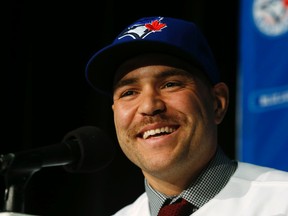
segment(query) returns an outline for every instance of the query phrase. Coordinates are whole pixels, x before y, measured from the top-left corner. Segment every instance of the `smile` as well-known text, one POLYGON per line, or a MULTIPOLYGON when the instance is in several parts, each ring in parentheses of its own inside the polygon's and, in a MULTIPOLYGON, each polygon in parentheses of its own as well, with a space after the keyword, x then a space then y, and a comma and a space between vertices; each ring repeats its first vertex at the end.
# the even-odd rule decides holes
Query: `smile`
POLYGON ((176 130, 175 128, 167 127, 161 127, 163 128, 159 128, 151 130, 145 131, 143 134, 143 139, 146 139, 152 136, 157 136, 167 134, 169 134, 175 131, 176 130))

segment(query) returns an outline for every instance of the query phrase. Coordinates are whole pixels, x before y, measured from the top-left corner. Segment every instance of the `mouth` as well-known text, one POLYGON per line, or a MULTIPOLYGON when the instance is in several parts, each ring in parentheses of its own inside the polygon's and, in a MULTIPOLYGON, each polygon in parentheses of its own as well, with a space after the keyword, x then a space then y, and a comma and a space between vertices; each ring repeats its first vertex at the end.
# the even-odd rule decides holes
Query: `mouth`
POLYGON ((148 139, 152 137, 156 137, 165 135, 170 134, 177 130, 178 127, 164 126, 166 127, 162 127, 148 130, 143 132, 144 133, 139 134, 139 138, 140 137, 144 139, 148 139))

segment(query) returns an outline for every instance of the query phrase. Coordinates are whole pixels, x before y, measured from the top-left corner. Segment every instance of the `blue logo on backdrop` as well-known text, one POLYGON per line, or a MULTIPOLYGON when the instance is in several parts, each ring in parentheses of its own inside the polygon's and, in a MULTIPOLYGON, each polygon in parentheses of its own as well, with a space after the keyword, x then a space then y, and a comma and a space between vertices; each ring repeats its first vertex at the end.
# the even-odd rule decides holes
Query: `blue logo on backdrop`
POLYGON ((253 16, 255 24, 259 30, 261 32, 266 35, 271 36, 278 36, 283 34, 287 32, 288 30, 288 0, 254 0, 253 9, 253 16))

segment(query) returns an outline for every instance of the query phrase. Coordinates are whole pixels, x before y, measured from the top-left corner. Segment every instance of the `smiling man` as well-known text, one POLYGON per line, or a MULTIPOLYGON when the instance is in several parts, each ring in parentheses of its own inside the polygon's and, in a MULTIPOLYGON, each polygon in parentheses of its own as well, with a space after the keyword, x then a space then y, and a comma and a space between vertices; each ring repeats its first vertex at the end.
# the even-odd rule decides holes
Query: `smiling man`
POLYGON ((129 159, 142 169, 144 175, 153 188, 160 190, 168 195, 174 195, 179 193, 190 184, 191 180, 195 178, 216 152, 217 129, 216 125, 220 123, 225 113, 228 102, 228 93, 227 86, 223 83, 219 83, 212 88, 198 70, 185 62, 172 56, 160 54, 147 54, 138 56, 129 60, 119 67, 118 71, 122 76, 116 83, 114 88, 113 105, 115 124, 120 146, 129 159), (175 187, 163 187, 162 182, 173 185, 175 187))
POLYGON ((217 142, 217 128, 224 118, 229 104, 229 90, 226 84, 220 81, 220 76, 212 54, 204 37, 193 23, 178 19, 162 17, 148 17, 139 20, 126 28, 112 43, 95 54, 88 63, 86 70, 87 80, 99 92, 109 96, 114 100, 112 106, 117 137, 121 148, 127 157, 142 170, 145 180, 145 192, 131 204, 116 212, 114 216, 139 216, 208 215, 271 215, 288 215, 288 176, 286 172, 244 163, 229 159, 221 149, 217 142), (185 208, 170 211, 171 206, 181 206, 185 203, 185 208))

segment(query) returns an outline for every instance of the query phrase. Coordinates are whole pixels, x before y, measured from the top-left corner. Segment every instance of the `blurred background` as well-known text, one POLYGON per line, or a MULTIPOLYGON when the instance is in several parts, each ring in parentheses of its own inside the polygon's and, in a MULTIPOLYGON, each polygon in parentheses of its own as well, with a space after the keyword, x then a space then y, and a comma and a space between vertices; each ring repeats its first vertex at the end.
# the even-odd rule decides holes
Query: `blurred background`
MULTIPOLYGON (((114 140, 115 138, 111 108, 109 102, 94 91, 85 81, 84 70, 87 62, 94 52, 111 42, 124 27, 139 18, 147 16, 171 16, 194 21, 204 33, 214 53, 224 80, 230 88, 230 108, 224 121, 219 128, 219 143, 231 158, 236 158, 236 140, 235 115, 239 46, 238 48, 239 12, 240 8, 238 0, 210 1, 206 0, 152 1, 137 2, 124 0, 120 1, 113 0, 99 1, 43 1, 33 2, 10 0, 8 29, 9 35, 8 66, 3 73, 2 83, 2 109, 4 109, 2 120, 2 141, 0 154, 4 154, 59 143, 67 132, 85 125, 92 125, 104 129, 114 140)), ((42 215, 99 216, 111 215, 115 211, 131 202, 144 191, 144 187, 142 173, 124 157, 115 140, 115 142, 117 153, 112 163, 105 169, 96 173, 88 174, 80 174, 68 173, 61 167, 44 168, 34 174, 27 187, 25 198, 25 213, 42 215)), ((4 183, 1 179, 1 192, 4 188, 4 183)))

